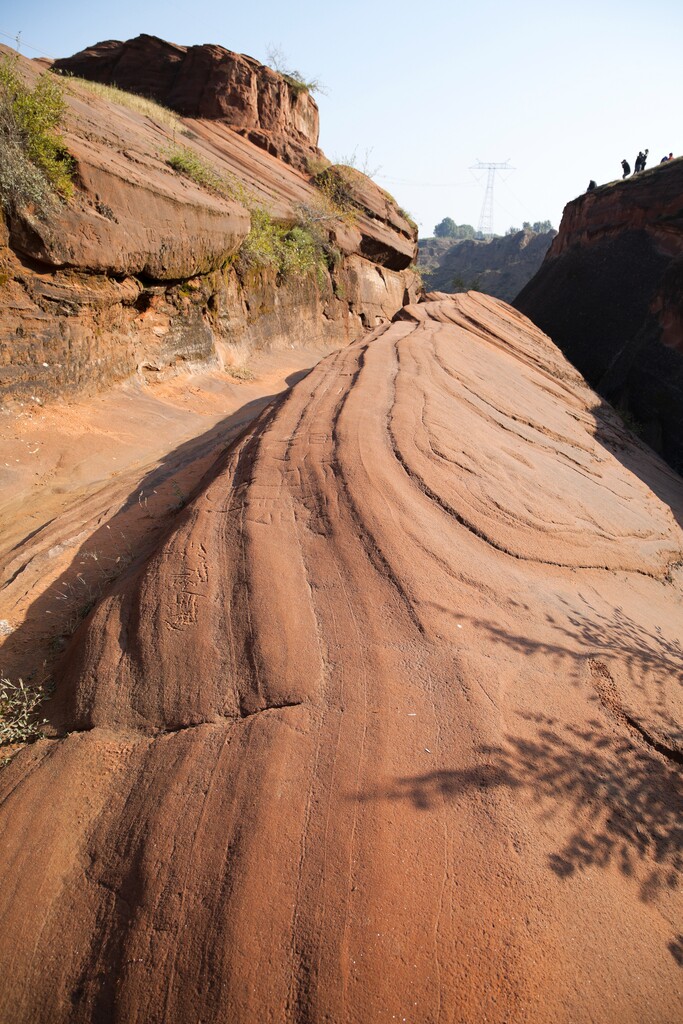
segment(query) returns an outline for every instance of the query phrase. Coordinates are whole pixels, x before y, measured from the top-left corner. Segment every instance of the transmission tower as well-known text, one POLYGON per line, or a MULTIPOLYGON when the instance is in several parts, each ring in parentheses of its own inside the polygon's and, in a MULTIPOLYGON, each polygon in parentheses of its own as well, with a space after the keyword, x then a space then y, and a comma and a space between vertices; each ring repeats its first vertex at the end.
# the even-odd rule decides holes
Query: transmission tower
POLYGON ((509 165, 509 159, 504 162, 483 162, 479 160, 470 169, 475 170, 487 170, 486 188, 478 228, 479 233, 490 237, 493 233, 493 200, 495 175, 497 171, 515 169, 509 165))

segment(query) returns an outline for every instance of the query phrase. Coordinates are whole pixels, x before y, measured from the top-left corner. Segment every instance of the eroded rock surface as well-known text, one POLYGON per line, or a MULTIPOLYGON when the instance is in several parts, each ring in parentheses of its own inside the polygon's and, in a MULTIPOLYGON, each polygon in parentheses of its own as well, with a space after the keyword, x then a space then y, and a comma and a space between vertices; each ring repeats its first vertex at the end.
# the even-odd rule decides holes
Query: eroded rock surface
POLYGON ((436 295, 319 364, 223 455, 173 529, 145 564, 121 579, 75 637, 49 709, 52 736, 22 751, 0 775, 1 1017, 14 1023, 107 1021, 186 1022, 444 1020, 578 1024, 596 1020, 659 1024, 681 1017, 681 652, 683 612, 683 490, 680 479, 625 430, 544 335, 517 313, 491 297, 436 295))

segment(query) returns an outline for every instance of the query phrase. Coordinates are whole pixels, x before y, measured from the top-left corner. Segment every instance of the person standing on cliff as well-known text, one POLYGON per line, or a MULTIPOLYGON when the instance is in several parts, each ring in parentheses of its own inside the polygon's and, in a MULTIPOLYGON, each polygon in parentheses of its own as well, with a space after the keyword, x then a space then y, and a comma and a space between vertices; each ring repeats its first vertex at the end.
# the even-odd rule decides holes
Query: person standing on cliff
POLYGON ((640 171, 644 171, 649 153, 649 151, 647 148, 641 155, 641 160, 640 171))
POLYGON ((623 174, 622 178, 625 179, 631 172, 631 168, 627 161, 624 158, 621 163, 623 174))
POLYGON ((639 151, 635 161, 634 168, 634 175, 640 172, 642 168, 642 163, 644 156, 643 152, 639 151))

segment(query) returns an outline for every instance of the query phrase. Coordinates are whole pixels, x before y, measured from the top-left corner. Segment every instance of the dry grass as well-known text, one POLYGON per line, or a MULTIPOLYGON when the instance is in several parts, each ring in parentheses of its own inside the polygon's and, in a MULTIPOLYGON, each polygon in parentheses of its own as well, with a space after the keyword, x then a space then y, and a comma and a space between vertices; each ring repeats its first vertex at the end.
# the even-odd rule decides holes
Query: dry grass
POLYGON ((174 112, 153 100, 121 89, 115 86, 90 81, 86 79, 70 76, 69 80, 77 83, 93 94, 109 102, 114 103, 134 111, 151 120, 155 123, 178 134, 186 134, 187 130, 178 115, 174 112))
POLYGON ((21 679, 14 683, 3 675, 0 679, 0 745, 31 742, 41 736, 41 727, 47 720, 37 718, 37 709, 49 695, 48 691, 42 686, 30 687, 21 679))

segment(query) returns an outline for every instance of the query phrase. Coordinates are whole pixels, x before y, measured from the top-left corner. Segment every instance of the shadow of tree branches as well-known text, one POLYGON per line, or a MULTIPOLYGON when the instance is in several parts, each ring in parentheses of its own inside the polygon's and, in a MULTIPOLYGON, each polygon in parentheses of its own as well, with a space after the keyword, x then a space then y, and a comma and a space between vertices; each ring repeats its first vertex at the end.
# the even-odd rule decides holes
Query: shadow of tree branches
MULTIPOLYGON (((583 728, 541 715, 521 715, 531 725, 531 736, 511 736, 504 746, 479 747, 482 764, 468 769, 439 770, 411 777, 398 778, 387 786, 361 795, 361 800, 408 800, 417 809, 425 812, 446 802, 456 802, 472 791, 503 787, 524 792, 546 821, 560 814, 574 824, 559 848, 548 855, 548 868, 562 879, 587 868, 605 868, 612 863, 638 886, 640 899, 651 902, 663 888, 677 888, 683 866, 683 800, 680 771, 630 737, 617 737, 593 719, 583 728)), ((670 943, 671 954, 683 965, 683 936, 670 943)))
MULTIPOLYGON (((545 638, 534 637, 531 632, 514 633, 494 621, 468 616, 460 610, 455 617, 461 622, 467 620, 474 629, 487 640, 522 655, 543 654, 553 669, 561 672, 564 680, 576 687, 584 683, 588 667, 607 677, 614 691, 608 710, 626 723, 628 716, 624 708, 624 693, 637 694, 646 700, 650 716, 655 715, 663 744, 683 760, 683 724, 670 716, 670 695, 683 686, 683 645, 678 637, 666 637, 659 626, 649 627, 640 621, 635 621, 620 607, 610 609, 609 613, 598 611, 583 598, 585 612, 567 603, 565 616, 558 616, 546 612, 540 625, 545 638)), ((520 602, 517 607, 523 615, 538 613, 520 602)), ((600 687, 595 685, 595 697, 606 703, 600 687)), ((450 610, 435 604, 443 613, 450 610)))

